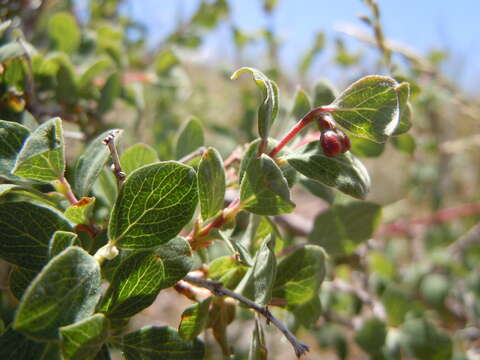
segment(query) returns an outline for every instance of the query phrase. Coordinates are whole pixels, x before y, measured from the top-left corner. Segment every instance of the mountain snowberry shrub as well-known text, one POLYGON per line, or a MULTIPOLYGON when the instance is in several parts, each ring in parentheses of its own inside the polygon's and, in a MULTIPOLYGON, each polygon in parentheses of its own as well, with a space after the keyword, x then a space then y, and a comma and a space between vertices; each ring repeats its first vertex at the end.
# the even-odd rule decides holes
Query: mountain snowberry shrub
MULTIPOLYGON (((264 320, 278 328, 291 344, 296 355, 301 357, 309 348, 293 335, 299 326, 310 327, 321 314, 319 292, 326 273, 327 258, 341 252, 341 243, 335 248, 315 226, 306 245, 294 245, 277 227, 276 216, 293 212, 296 207, 290 196, 292 188, 304 182, 328 192, 332 188, 358 199, 364 199, 371 187, 367 168, 349 151, 350 145, 346 133, 380 143, 385 142, 399 127, 408 128, 409 117, 404 115, 407 98, 398 96, 398 83, 389 77, 367 76, 352 84, 331 103, 307 111, 294 127, 277 141, 269 134, 279 109, 277 85, 259 70, 241 67, 231 78, 250 73, 262 91, 263 99, 258 109, 258 139, 224 159, 218 149, 203 146, 202 126, 194 119, 189 121, 178 136, 177 157, 160 161, 155 149, 139 143, 119 154, 117 141, 122 133, 120 129, 107 130, 88 143, 78 158, 67 165, 65 152, 64 123, 58 116, 38 124, 30 115, 29 122, 0 120, 0 133, 0 257, 9 264, 9 295, 15 310, 0 338, 0 358, 31 359, 109 359, 110 349, 119 349, 127 359, 174 359, 203 359, 205 348, 198 336, 211 329, 225 356, 233 355, 226 328, 237 318, 239 303, 255 314, 250 358, 265 358, 264 320), (170 287, 193 301, 178 320, 178 330, 165 326, 148 326, 136 331, 127 331, 128 319, 151 305, 160 292, 170 287), (301 130, 318 120, 322 124, 321 148, 301 130), (281 310, 289 313, 294 323, 288 328, 276 316, 281 310)), ((360 214, 363 224, 376 224, 380 210, 377 204, 356 201, 335 208, 338 224, 351 213, 360 214)), ((357 242, 369 239, 374 225, 354 237, 357 242)), ((100 103, 96 111, 102 114, 112 107, 110 103, 100 103)), ((108 78, 109 86, 116 86, 117 78, 108 78)), ((105 94, 100 101, 108 101, 105 94)))

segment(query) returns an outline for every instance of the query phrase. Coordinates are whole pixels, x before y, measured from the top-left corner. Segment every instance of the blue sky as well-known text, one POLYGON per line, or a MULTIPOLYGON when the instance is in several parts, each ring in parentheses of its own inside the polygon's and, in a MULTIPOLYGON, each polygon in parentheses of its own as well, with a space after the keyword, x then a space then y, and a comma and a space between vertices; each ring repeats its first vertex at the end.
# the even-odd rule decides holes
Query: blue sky
MULTIPOLYGON (((452 54, 446 68, 450 76, 458 77, 459 81, 469 89, 475 91, 479 89, 477 81, 480 77, 480 0, 378 0, 382 13, 382 20, 387 37, 407 44, 421 53, 425 53, 432 48, 449 50, 452 54)), ((289 68, 293 68, 298 60, 298 56, 308 48, 312 42, 316 32, 323 31, 332 36, 336 34, 334 29, 342 24, 362 25, 355 15, 369 12, 361 0, 279 0, 279 4, 273 20, 273 26, 282 39, 281 60, 289 68)), ((173 30, 179 15, 187 17, 198 7, 199 0, 125 0, 125 9, 135 18, 146 24, 150 32, 150 43, 154 43, 173 30)), ((262 0, 229 0, 232 10, 232 22, 241 29, 251 33, 269 23, 261 8, 262 0)), ((203 53, 218 58, 218 53, 229 50, 229 28, 226 24, 208 37, 203 49, 203 53)), ((353 46, 361 49, 361 45, 357 42, 349 41, 353 46)), ((86 0, 79 0, 80 4, 84 4, 86 0)))

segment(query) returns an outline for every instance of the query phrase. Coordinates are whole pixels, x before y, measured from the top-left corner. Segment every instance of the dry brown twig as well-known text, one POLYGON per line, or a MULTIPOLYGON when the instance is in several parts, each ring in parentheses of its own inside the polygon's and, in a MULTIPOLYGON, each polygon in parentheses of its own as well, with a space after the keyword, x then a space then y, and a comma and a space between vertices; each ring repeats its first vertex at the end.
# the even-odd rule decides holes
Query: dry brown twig
POLYGON ((183 280, 188 282, 196 286, 208 289, 213 295, 221 297, 226 296, 234 299, 238 301, 265 317, 267 323, 272 323, 282 332, 293 347, 297 358, 305 354, 309 351, 309 347, 305 344, 299 341, 288 329, 288 328, 275 317, 266 306, 262 306, 228 289, 224 288, 222 283, 220 282, 202 279, 188 274, 183 280))

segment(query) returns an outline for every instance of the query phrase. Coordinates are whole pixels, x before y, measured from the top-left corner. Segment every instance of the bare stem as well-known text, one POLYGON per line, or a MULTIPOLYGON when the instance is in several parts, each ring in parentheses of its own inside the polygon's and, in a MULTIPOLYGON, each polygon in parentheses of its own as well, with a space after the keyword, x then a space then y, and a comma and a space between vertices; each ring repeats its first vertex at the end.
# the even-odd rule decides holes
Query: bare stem
POLYGON ((280 141, 275 147, 268 155, 273 158, 295 137, 300 131, 324 113, 327 113, 333 111, 333 108, 327 107, 322 106, 314 109, 307 113, 280 141))
POLYGON ((118 154, 115 143, 115 137, 119 134, 119 130, 111 130, 108 135, 103 141, 103 142, 108 148, 110 152, 113 164, 113 172, 117 180, 118 186, 121 187, 126 177, 126 175, 121 168, 120 162, 118 154))
POLYGON ((293 346, 296 356, 299 357, 309 351, 309 347, 305 344, 299 341, 288 329, 288 328, 275 317, 266 306, 262 306, 228 289, 224 288, 222 282, 207 280, 187 275, 184 280, 194 285, 205 288, 211 291, 214 295, 219 297, 226 296, 230 297, 240 302, 265 317, 267 323, 273 323, 284 335, 293 346))
POLYGON ((72 205, 77 203, 79 201, 78 200, 74 194, 69 183, 64 176, 61 176, 59 179, 60 184, 61 184, 65 195, 69 201, 72 205))
POLYGON ((197 157, 201 157, 206 150, 206 147, 202 146, 178 160, 178 162, 186 164, 197 157))

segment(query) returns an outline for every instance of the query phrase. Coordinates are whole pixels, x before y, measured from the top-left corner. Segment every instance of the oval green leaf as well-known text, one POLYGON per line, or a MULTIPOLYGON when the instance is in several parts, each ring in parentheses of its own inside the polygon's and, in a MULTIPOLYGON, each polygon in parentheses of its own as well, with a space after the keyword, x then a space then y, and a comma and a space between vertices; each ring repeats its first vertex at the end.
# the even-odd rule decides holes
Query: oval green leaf
POLYGON ((348 87, 345 91, 341 93, 331 105, 334 107, 332 114, 336 122, 346 130, 357 136, 366 138, 379 143, 385 142, 389 136, 393 134, 399 123, 400 117, 399 101, 396 89, 398 85, 394 79, 387 77, 374 75, 365 77, 357 81, 348 87))
POLYGON ((13 325, 15 329, 37 339, 46 340, 60 340, 59 327, 72 324, 91 315, 100 296, 100 285, 101 281, 99 264, 95 259, 82 249, 77 247, 69 247, 50 261, 32 282, 24 294, 17 310, 13 325))
POLYGON ((207 220, 217 215, 224 206, 224 202, 226 183, 225 171, 223 165, 223 161, 218 151, 213 148, 208 148, 203 155, 198 168, 198 188, 202 219, 207 220))
POLYGON ((364 199, 369 191, 371 183, 367 170, 361 162, 349 152, 333 157, 326 156, 316 143, 312 143, 307 146, 306 151, 299 153, 293 153, 287 157, 288 162, 292 167, 305 176, 309 178, 320 182, 328 186, 333 187, 355 198, 364 199))
POLYGON ((17 158, 15 166, 12 172, 18 176, 31 179, 45 181, 52 181, 63 177, 65 169, 64 144, 63 132, 61 119, 57 117, 47 121, 34 130, 26 140, 17 158))
POLYGON ((145 166, 138 169, 128 176, 120 191, 111 213, 108 231, 110 240, 122 248, 135 249, 145 249, 160 245, 175 237, 186 224, 191 220, 197 204, 197 183, 195 171, 190 167, 174 161, 168 161, 145 166))
POLYGON ((2 240, 0 243, 0 257, 13 264, 33 270, 39 270, 48 260, 48 248, 50 239, 55 231, 60 230, 70 231, 72 226, 63 218, 61 214, 52 209, 31 203, 24 202, 0 203, 0 225, 2 229, 2 240), (28 223, 24 219, 32 219, 28 223))

